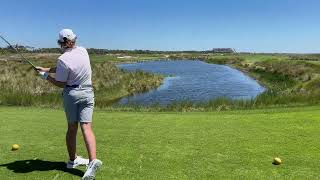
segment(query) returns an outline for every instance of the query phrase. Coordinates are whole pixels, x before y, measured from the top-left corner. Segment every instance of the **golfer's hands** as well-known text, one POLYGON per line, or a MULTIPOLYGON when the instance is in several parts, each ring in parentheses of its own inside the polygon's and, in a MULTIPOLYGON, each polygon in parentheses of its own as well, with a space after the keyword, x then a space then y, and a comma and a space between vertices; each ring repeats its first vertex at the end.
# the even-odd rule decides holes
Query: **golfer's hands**
POLYGON ((49 73, 47 72, 39 71, 38 73, 39 75, 42 79, 47 80, 49 73))
POLYGON ((48 72, 50 71, 50 68, 38 67, 36 67, 36 69, 37 71, 48 72))

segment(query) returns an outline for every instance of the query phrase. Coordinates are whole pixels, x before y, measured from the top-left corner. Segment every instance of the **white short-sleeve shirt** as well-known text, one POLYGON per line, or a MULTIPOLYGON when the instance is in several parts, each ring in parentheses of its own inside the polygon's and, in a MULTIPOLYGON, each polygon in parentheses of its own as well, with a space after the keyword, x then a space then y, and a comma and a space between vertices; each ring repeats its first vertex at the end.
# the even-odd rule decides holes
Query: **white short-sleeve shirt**
POLYGON ((58 59, 55 80, 58 81, 63 82, 67 82, 67 85, 92 85, 92 79, 91 81, 92 72, 91 68, 90 59, 87 51, 85 48, 76 46, 77 47, 67 49, 58 59))

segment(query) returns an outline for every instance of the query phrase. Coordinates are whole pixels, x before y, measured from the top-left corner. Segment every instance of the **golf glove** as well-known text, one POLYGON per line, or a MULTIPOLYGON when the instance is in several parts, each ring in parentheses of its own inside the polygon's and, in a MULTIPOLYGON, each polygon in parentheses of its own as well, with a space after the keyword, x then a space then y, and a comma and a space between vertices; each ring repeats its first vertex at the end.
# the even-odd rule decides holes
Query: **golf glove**
POLYGON ((42 79, 46 80, 47 79, 49 74, 46 72, 44 72, 40 71, 39 74, 40 75, 42 79))

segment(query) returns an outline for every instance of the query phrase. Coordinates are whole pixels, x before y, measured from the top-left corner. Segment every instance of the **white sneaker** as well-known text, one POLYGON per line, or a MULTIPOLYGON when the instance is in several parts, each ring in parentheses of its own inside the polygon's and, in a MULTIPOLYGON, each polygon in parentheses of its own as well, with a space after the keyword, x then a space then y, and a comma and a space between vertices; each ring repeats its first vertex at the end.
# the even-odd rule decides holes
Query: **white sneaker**
POLYGON ((89 159, 82 158, 81 156, 77 156, 75 160, 73 161, 68 161, 67 166, 68 169, 71 169, 81 165, 88 165, 89 163, 89 159))
POLYGON ((95 178, 95 174, 98 169, 102 166, 102 162, 100 160, 96 159, 92 161, 91 161, 87 167, 87 169, 83 177, 82 176, 82 180, 93 180, 95 178))

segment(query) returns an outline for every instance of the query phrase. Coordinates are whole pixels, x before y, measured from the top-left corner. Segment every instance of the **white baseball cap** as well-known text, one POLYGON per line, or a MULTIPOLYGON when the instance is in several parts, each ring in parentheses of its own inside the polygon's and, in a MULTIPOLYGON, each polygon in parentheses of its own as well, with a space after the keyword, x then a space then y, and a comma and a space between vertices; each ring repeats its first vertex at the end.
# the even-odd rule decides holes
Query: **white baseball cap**
POLYGON ((62 29, 59 33, 59 40, 60 42, 64 42, 64 38, 67 38, 69 40, 73 40, 77 38, 76 33, 75 35, 71 29, 62 29))

